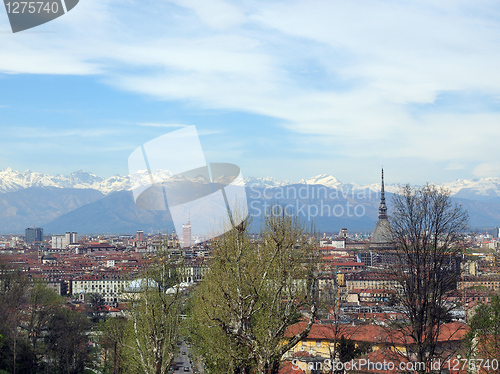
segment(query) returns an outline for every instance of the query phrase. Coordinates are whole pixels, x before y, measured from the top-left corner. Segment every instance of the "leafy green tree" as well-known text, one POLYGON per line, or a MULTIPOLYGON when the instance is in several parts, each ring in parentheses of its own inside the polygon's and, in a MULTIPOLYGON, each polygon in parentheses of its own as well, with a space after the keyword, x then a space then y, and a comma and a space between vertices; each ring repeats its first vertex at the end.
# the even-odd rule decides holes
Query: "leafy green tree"
POLYGON ((37 281, 30 285, 29 294, 29 301, 25 309, 25 320, 22 325, 27 334, 33 353, 31 360, 30 367, 34 373, 41 364, 39 360, 43 355, 45 351, 43 344, 43 332, 46 330, 50 320, 57 309, 59 309, 62 303, 62 298, 55 293, 53 289, 49 289, 45 283, 41 281, 37 281))
POLYGON ((65 308, 59 308, 52 316, 48 324, 47 333, 45 340, 48 354, 51 359, 50 364, 50 372, 55 374, 59 373, 72 374, 76 374, 83 373, 85 366, 91 362, 91 358, 89 350, 89 341, 87 334, 90 328, 90 323, 88 319, 81 314, 65 308))
POLYGON ((25 366, 27 362, 32 362, 32 357, 33 353, 22 332, 21 327, 25 317, 24 308, 28 303, 30 286, 29 281, 24 274, 11 266, 4 264, 0 264, 0 317, 0 333, 4 336, 5 340, 0 352, 0 368, 7 370, 14 374, 22 372, 28 372, 25 366))
POLYGON ((358 357, 363 354, 367 353, 370 349, 369 343, 361 343, 357 345, 355 342, 350 339, 346 339, 344 335, 342 335, 339 341, 338 346, 338 360, 344 363, 352 360, 358 357))
POLYGON ((470 329, 466 338, 468 352, 468 358, 477 360, 482 359, 484 363, 488 362, 490 365, 482 367, 481 373, 498 373, 498 367, 492 367, 491 363, 500 358, 500 296, 495 296, 486 304, 482 303, 478 305, 473 316, 468 322, 470 329))
POLYGON ((249 220, 244 220, 241 224, 232 227, 225 234, 213 241, 213 255, 208 272, 196 292, 193 308, 192 330, 198 341, 202 346, 201 350, 208 367, 213 368, 211 372, 242 373, 278 373, 281 356, 298 343, 309 331, 315 319, 317 310, 317 293, 316 260, 312 254, 312 244, 308 230, 295 218, 288 216, 283 209, 274 209, 266 216, 261 243, 253 243, 249 237, 249 220), (287 341, 283 339, 287 328, 301 319, 303 311, 309 318, 305 328, 287 341))
POLYGON ((29 309, 27 312, 28 318, 27 329, 34 351, 37 352, 38 343, 42 336, 42 332, 46 327, 51 317, 60 306, 62 303, 62 298, 55 293, 54 290, 48 288, 44 282, 36 282, 31 287, 29 294, 29 309))
POLYGON ((126 373, 127 364, 126 359, 127 359, 125 345, 126 343, 127 321, 126 319, 117 317, 108 319, 102 322, 99 327, 100 333, 99 345, 102 349, 101 354, 103 372, 109 374, 121 374, 126 373))
POLYGON ((131 306, 127 316, 129 323, 129 331, 127 347, 131 357, 129 371, 148 374, 162 374, 166 373, 173 360, 176 349, 176 344, 179 334, 180 314, 182 306, 183 294, 179 286, 182 277, 181 264, 175 263, 169 260, 165 252, 160 251, 154 262, 147 270, 139 281, 139 291, 134 294, 129 301, 131 306))
POLYGON ((214 304, 218 302, 207 286, 208 283, 203 282, 199 287, 192 299, 193 307, 188 316, 189 333, 196 355, 203 357, 207 373, 222 373, 249 374, 253 366, 252 356, 248 348, 242 343, 228 336, 211 318, 214 304))

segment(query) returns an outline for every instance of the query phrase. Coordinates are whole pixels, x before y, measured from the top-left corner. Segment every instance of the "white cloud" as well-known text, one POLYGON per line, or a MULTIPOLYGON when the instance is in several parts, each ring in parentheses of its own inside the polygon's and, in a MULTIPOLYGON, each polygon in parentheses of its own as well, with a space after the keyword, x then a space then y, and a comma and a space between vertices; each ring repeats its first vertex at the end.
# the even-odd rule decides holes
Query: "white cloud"
MULTIPOLYGON (((499 113, 483 108, 464 114, 459 102, 452 102, 446 109, 440 108, 437 98, 448 93, 468 93, 500 98, 499 10, 492 1, 474 5, 459 1, 405 3, 362 1, 268 1, 176 0, 165 2, 102 0, 85 0, 57 22, 47 24, 46 29, 59 30, 55 35, 32 34, 0 35, 2 50, 0 71, 8 73, 97 75, 113 87, 166 100, 187 100, 193 106, 244 111, 276 118, 292 141, 304 145, 304 152, 334 154, 340 157, 378 157, 392 159, 438 160, 449 170, 456 170, 467 160, 489 166, 494 155, 484 151, 485 138, 491 145, 500 142, 499 113)), ((142 122, 142 126, 171 127, 177 124, 142 122)))
POLYGON ((271 3, 254 17, 257 21, 286 35, 295 35, 324 45, 324 49, 330 48, 338 51, 341 58, 323 63, 346 76, 364 80, 364 84, 378 90, 390 100, 397 102, 432 102, 437 91, 444 90, 487 88, 496 91, 500 80, 500 73, 492 69, 499 61, 497 34, 500 28, 500 24, 492 22, 488 12, 471 17, 470 12, 462 11, 460 3, 449 3, 447 8, 436 9, 434 5, 424 4, 364 1, 355 3, 344 1, 297 1, 284 3, 271 3))
POLYGON ((190 9, 194 11, 201 21, 211 28, 214 29, 221 30, 238 26, 246 22, 246 17, 243 11, 236 6, 225 1, 219 0, 212 0, 208 1, 204 0, 170 0, 179 5, 190 9))
POLYGON ((156 123, 138 123, 139 126, 149 127, 153 127, 172 128, 179 128, 188 126, 189 125, 178 124, 174 124, 156 123))
POLYGON ((463 170, 465 169, 465 165, 464 163, 454 162, 450 162, 452 163, 448 163, 445 168, 447 170, 463 170))
POLYGON ((46 49, 38 51, 32 46, 15 43, 7 43, 10 44, 17 44, 11 48, 10 53, 3 54, 0 60, 0 71, 10 74, 19 74, 23 73, 36 74, 74 75, 82 75, 97 74, 102 72, 98 64, 85 62, 81 60, 78 54, 73 55, 66 53, 61 54, 59 51, 55 50, 46 49))
MULTIPOLYGON (((51 129, 43 127, 15 127, 8 130, 12 138, 21 139, 45 139, 56 140, 60 138, 97 138, 107 136, 116 135, 116 129, 107 129, 103 128, 99 129, 80 128, 70 129, 51 129)), ((50 146, 54 144, 54 142, 48 142, 47 145, 50 146)), ((31 146, 33 145, 29 144, 27 145, 31 146)), ((41 146, 38 143, 37 146, 41 146)))
POLYGON ((475 167, 473 173, 478 177, 483 177, 500 176, 500 163, 498 162, 488 162, 479 165, 475 167))

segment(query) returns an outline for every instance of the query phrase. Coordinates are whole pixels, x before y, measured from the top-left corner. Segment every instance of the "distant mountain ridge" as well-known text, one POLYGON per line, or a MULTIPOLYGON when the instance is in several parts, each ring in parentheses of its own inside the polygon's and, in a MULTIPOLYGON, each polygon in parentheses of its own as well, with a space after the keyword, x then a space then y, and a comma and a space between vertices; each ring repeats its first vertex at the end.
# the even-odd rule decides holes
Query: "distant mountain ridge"
POLYGON ((91 173, 80 170, 72 173, 66 176, 62 175, 58 175, 54 176, 36 172, 29 170, 21 172, 9 168, 0 171, 0 193, 12 192, 31 187, 47 187, 66 188, 89 189, 97 190, 105 194, 112 192, 130 188, 129 179, 120 176, 116 176, 106 179, 97 176, 91 173))
MULTIPOLYGON (((36 226, 44 228, 46 234, 63 233, 67 231, 75 231, 81 234, 92 233, 96 234, 103 233, 129 234, 139 230, 147 232, 171 232, 173 225, 169 210, 152 211, 139 208, 135 203, 131 190, 121 190, 106 194, 91 188, 63 188, 51 186, 21 188, 12 192, 0 193, 0 234, 18 233, 22 234, 26 228, 36 226)), ((372 230, 377 220, 380 197, 379 184, 373 184, 373 191, 369 189, 360 190, 353 185, 343 184, 337 180, 328 176, 322 176, 296 184, 282 184, 269 178, 264 179, 267 186, 259 187, 255 184, 251 187, 246 187, 249 211, 254 226, 258 228, 262 223, 262 218, 270 205, 279 204, 292 213, 307 221, 314 222, 316 228, 322 231, 335 232, 346 226, 350 231, 358 231, 368 232, 372 230), (327 182, 338 187, 326 187, 327 182), (272 183, 278 184, 274 187, 268 187, 272 183)), ((461 204, 469 211, 471 228, 500 227, 500 198, 492 194, 481 199, 460 197, 471 193, 470 189, 466 190, 462 188, 459 193, 452 197, 454 201, 461 204)), ((392 194, 388 191, 386 195, 389 212, 392 194)), ((104 182, 94 182, 90 179, 88 183, 92 184, 104 182)), ((253 182, 261 183, 257 178, 253 182)))
MULTIPOLYGON (((310 185, 306 191, 303 183, 271 188, 247 187, 248 208, 252 219, 252 227, 257 230, 261 225, 267 207, 277 203, 286 208, 288 213, 293 213, 305 221, 313 223, 320 231, 338 232, 342 227, 347 227, 349 231, 362 232, 370 232, 377 222, 380 193, 347 193, 331 187, 324 187, 320 185, 310 185)), ((63 214, 53 220, 41 225, 47 233, 62 233, 68 231, 76 231, 80 233, 133 233, 138 230, 149 232, 172 232, 173 224, 169 209, 162 211, 150 211, 137 208, 130 191, 120 191, 108 195, 63 214)), ((469 212, 471 229, 500 226, 500 199, 488 202, 453 197, 453 201, 462 205, 469 212)), ((392 193, 386 193, 389 212, 391 208, 392 193)))
MULTIPOLYGON (((58 175, 54 176, 47 174, 40 173, 29 170, 21 172, 8 168, 0 171, 0 193, 12 192, 31 187, 46 187, 65 188, 88 189, 96 190, 106 195, 118 191, 131 190, 131 184, 129 176, 125 176, 115 175, 109 178, 105 179, 94 174, 80 170, 74 172, 68 175, 58 175)), ((136 183, 143 183, 143 181, 149 181, 149 176, 146 170, 137 174, 136 183)), ((155 175, 163 179, 173 175, 168 171, 160 171, 155 175)))
MULTIPOLYGON (((132 190, 129 176, 116 175, 105 179, 89 172, 79 170, 67 175, 50 175, 29 170, 22 172, 17 171, 9 167, 0 171, 0 193, 12 192, 32 187, 45 187, 91 189, 96 190, 105 195, 115 192, 132 190)), ((248 187, 271 188, 297 184, 319 185, 342 190, 359 190, 368 189, 376 192, 380 191, 380 182, 364 185, 359 185, 355 183, 344 183, 329 174, 326 173, 296 182, 286 180, 280 181, 273 177, 244 177, 244 184, 248 187)), ((488 177, 474 180, 459 179, 453 182, 443 183, 442 186, 450 190, 452 195, 456 197, 484 201, 494 198, 500 198, 500 177, 488 177)), ((142 183, 150 180, 147 171, 142 171, 136 179, 134 177, 135 183, 142 183)), ((172 173, 167 170, 163 170, 154 174, 160 180, 170 177, 172 173)), ((386 184, 385 188, 387 192, 394 193, 398 188, 398 184, 386 184)))
POLYGON ((17 191, 0 194, 0 233, 16 232, 21 233, 28 227, 38 226, 43 227, 46 223, 54 220, 61 216, 102 199, 105 195, 96 190, 90 189, 65 188, 47 187, 28 187, 17 191))

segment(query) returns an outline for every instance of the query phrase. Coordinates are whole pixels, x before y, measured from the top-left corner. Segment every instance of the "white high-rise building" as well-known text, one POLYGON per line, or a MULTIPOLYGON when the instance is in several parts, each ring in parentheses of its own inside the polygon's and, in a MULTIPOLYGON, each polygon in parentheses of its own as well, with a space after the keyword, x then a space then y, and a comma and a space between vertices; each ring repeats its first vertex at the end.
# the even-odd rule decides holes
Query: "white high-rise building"
POLYGON ((77 233, 75 232, 66 232, 65 236, 66 240, 66 245, 68 246, 70 244, 77 243, 77 233))
POLYGON ((63 235, 52 235, 52 248, 55 249, 66 249, 70 244, 77 243, 77 233, 75 232, 67 232, 63 235))
POLYGON ((67 246, 66 236, 64 235, 52 235, 52 240, 51 245, 52 243, 52 249, 65 249, 67 246))

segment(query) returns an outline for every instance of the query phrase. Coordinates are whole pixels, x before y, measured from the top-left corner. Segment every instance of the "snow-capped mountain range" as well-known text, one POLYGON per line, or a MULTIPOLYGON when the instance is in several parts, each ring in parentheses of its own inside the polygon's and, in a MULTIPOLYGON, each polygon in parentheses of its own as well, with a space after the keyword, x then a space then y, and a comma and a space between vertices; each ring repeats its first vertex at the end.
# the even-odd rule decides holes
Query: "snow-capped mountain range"
MULTIPOLYGON (((134 175, 131 181, 129 176, 116 175, 106 179, 102 178, 91 173, 80 170, 67 175, 50 175, 28 170, 23 172, 16 171, 10 167, 0 171, 0 193, 11 192, 30 187, 51 187, 66 188, 95 189, 106 195, 117 191, 130 190, 138 184, 147 184, 150 178, 146 170, 134 175)), ((327 173, 295 182, 286 180, 280 181, 273 177, 244 177, 244 182, 247 187, 271 188, 295 184, 323 185, 331 188, 355 190, 368 189, 378 192, 380 188, 380 182, 366 185, 360 185, 353 183, 343 183, 333 176, 327 173)), ((489 177, 473 180, 466 180, 462 179, 441 185, 450 190, 452 195, 465 198, 470 197, 500 197, 500 177, 489 177)), ((154 173, 155 180, 163 180, 173 175, 170 171, 164 170, 154 173)), ((399 185, 391 184, 385 184, 385 190, 392 193, 397 191, 399 185)))
MULTIPOLYGON (((97 190, 106 195, 113 192, 125 190, 131 190, 131 181, 129 176, 124 176, 116 175, 106 179, 102 178, 91 173, 80 170, 67 175, 58 175, 54 176, 28 170, 24 172, 20 172, 9 168, 0 171, 0 193, 11 192, 30 187, 49 187, 66 188, 93 189, 97 190)), ((147 184, 150 177, 146 170, 134 175, 132 183, 134 187, 138 184, 147 184)), ((154 174, 160 181, 173 175, 168 171, 164 170, 154 174)))

